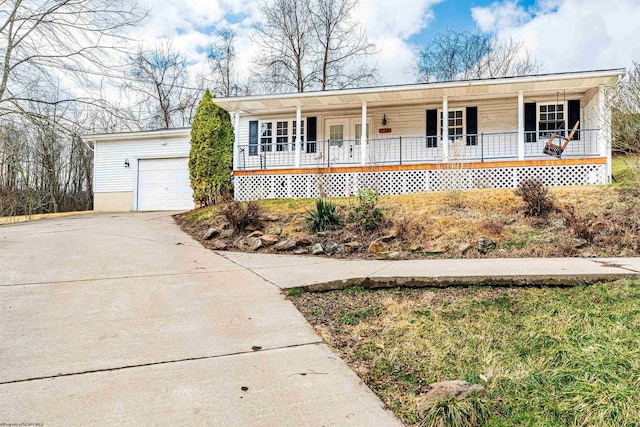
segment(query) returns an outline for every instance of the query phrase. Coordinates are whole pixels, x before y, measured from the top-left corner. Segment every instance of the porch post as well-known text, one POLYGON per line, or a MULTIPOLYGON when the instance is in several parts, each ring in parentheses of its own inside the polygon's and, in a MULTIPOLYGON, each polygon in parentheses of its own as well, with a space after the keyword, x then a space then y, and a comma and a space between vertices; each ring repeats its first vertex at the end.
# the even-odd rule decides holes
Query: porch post
POLYGON ((517 144, 518 160, 525 160, 525 141, 524 118, 524 99, 523 92, 519 90, 518 95, 518 123, 517 144))
POLYGON ((294 160, 295 168, 299 168, 301 161, 301 108, 299 105, 296 110, 296 126, 295 149, 295 156, 294 160))
POLYGON ((232 157, 233 161, 233 170, 239 170, 239 164, 240 150, 239 143, 240 115, 240 111, 236 110, 234 113, 234 132, 233 155, 232 157))
POLYGON ((610 183, 612 176, 612 162, 611 123, 611 111, 607 102, 606 101, 606 95, 605 86, 601 85, 599 87, 598 99, 599 103, 599 127, 600 145, 599 149, 601 157, 606 157, 606 183, 610 183))
POLYGON ((366 100, 362 102, 361 136, 360 140, 361 146, 361 165, 364 166, 367 164, 367 138, 366 134, 367 124, 367 105, 366 100))
POLYGON ((442 132, 441 136, 443 149, 443 162, 449 162, 449 150, 448 127, 448 97, 443 95, 442 112, 442 132))

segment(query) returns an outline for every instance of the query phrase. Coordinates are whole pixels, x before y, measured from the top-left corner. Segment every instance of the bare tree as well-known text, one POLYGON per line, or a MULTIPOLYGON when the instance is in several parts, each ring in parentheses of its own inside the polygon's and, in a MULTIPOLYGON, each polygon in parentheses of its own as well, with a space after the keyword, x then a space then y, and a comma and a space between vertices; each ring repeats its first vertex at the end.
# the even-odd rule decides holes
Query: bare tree
POLYGON ((200 93, 200 88, 190 87, 190 82, 186 59, 168 43, 163 43, 155 50, 144 50, 141 46, 136 54, 129 57, 129 78, 124 79, 124 87, 137 95, 138 116, 143 128, 168 128, 189 125, 200 93))
POLYGON ((257 83, 268 92, 284 92, 289 91, 302 92, 314 89, 324 90, 351 87, 374 82, 377 78, 376 68, 370 63, 371 54, 375 53, 375 46, 368 41, 361 27, 351 16, 358 0, 267 0, 260 6, 265 20, 257 29, 254 40, 260 49, 260 54, 253 60, 257 68, 257 83))
MULTIPOLYGON (((134 1, 74 0, 0 0, 0 59, 2 63, 2 72, 0 82, 0 114, 25 113, 27 107, 35 102, 49 102, 46 97, 38 97, 37 88, 43 87, 48 79, 63 79, 75 85, 81 85, 88 82, 90 73, 100 74, 110 60, 112 55, 125 41, 127 29, 140 23, 147 14, 134 1)), ((64 98, 55 101, 59 103, 69 101, 64 98)))
POLYGON ((629 70, 618 86, 613 89, 613 93, 610 94, 611 116, 611 122, 612 144, 613 150, 620 153, 629 153, 640 154, 640 63, 635 62, 629 70))
POLYGON ((82 121, 84 105, 67 102, 57 103, 55 98, 67 96, 58 89, 52 88, 45 98, 32 102, 29 114, 15 115, 0 122, 0 200, 0 211, 5 215, 28 214, 66 210, 90 209, 92 205, 92 192, 93 154, 92 147, 84 142, 79 135, 83 130, 82 121))
POLYGON ((97 111, 106 116, 120 117, 118 112, 110 107, 100 94, 96 80, 102 80, 128 42, 127 31, 142 21, 147 13, 133 0, 106 1, 102 0, 0 0, 0 59, 2 71, 0 75, 0 211, 4 214, 26 214, 92 208, 92 147, 78 136, 86 131, 97 111))
POLYGON ((423 82, 460 80, 514 76, 535 73, 541 68, 539 63, 533 59, 527 51, 523 43, 512 40, 499 40, 496 36, 480 33, 458 32, 454 30, 449 30, 443 33, 438 33, 430 43, 419 51, 416 76, 418 80, 423 82))
POLYGON ((213 43, 211 44, 208 56, 208 63, 213 77, 212 81, 213 85, 212 91, 224 97, 237 96, 241 94, 245 95, 249 93, 248 85, 240 83, 237 70, 236 31, 229 27, 222 27, 216 31, 213 43))
POLYGON ((312 50, 318 61, 316 80, 320 83, 320 90, 337 89, 370 84, 377 80, 376 69, 367 62, 375 52, 375 45, 369 42, 360 24, 351 17, 353 11, 357 4, 357 0, 316 0, 308 3, 312 31, 316 40, 312 45, 312 50))
POLYGON ((275 91, 287 91, 304 92, 313 83, 315 76, 311 47, 312 40, 306 0, 265 0, 260 7, 265 21, 257 27, 253 40, 260 49, 260 53, 254 60, 258 70, 256 78, 259 83, 271 88, 275 91))
POLYGON ((476 78, 489 78, 526 75, 539 72, 541 68, 541 64, 531 56, 523 42, 518 42, 511 38, 507 39, 500 39, 493 37, 490 42, 490 46, 489 53, 483 58, 479 62, 477 69, 476 78))

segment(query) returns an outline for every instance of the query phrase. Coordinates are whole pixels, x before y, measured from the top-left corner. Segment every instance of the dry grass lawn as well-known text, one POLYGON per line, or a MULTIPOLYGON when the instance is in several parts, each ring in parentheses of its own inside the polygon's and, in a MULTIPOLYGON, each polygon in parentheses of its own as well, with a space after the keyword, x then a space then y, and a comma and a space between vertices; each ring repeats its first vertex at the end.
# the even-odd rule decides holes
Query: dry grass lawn
MULTIPOLYGON (((400 251, 402 258, 446 257, 601 256, 632 256, 640 253, 640 210, 637 197, 615 186, 583 186, 550 189, 556 209, 546 218, 528 217, 524 216, 523 201, 510 189, 495 189, 422 193, 380 197, 379 204, 386 222, 380 230, 364 232, 348 221, 329 238, 339 243, 357 241, 361 243, 360 248, 340 256, 351 257, 375 257, 366 251, 370 242, 392 231, 399 235, 389 242, 389 251, 400 251), (484 255, 475 249, 480 238, 487 238, 496 242, 497 248, 484 255)), ((282 238, 298 238, 312 234, 309 229, 305 217, 316 201, 309 199, 260 200, 263 213, 279 218, 276 224, 282 228, 282 238)), ((185 229, 197 238, 210 226, 224 226, 224 220, 220 214, 220 206, 197 210, 177 217, 185 229)), ((356 199, 332 199, 346 220, 356 205, 356 199)), ((270 251, 268 247, 259 251, 270 251)), ((235 237, 248 234, 238 233, 235 237)), ((265 224, 265 229, 272 224, 265 224)))
POLYGON ((580 426, 629 427, 640 424, 640 281, 628 281, 588 287, 562 288, 479 288, 366 290, 358 288, 316 294, 290 290, 288 296, 319 333, 402 420, 409 425, 450 426, 580 426), (442 401, 423 417, 418 414, 417 404, 431 383, 446 380, 464 380, 486 387, 489 396, 468 402, 442 401))

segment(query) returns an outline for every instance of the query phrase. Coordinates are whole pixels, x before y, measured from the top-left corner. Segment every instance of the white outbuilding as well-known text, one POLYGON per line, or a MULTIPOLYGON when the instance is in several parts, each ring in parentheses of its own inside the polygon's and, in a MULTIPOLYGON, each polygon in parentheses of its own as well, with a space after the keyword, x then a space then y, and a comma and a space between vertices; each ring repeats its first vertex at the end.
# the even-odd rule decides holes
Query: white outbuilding
POLYGON ((166 130, 89 135, 84 138, 94 142, 94 211, 124 211, 189 210, 195 208, 189 178, 188 162, 190 147, 190 128, 166 130))

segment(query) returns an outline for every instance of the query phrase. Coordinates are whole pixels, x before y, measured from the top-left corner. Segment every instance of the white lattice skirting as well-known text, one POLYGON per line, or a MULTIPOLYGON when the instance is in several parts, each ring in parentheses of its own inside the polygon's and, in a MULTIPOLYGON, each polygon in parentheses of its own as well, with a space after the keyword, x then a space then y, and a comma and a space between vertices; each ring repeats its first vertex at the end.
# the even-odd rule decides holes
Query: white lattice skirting
POLYGON ((349 197, 361 189, 371 189, 382 195, 399 194, 457 189, 465 190, 487 188, 514 188, 523 180, 529 178, 539 178, 546 186, 563 186, 601 184, 606 183, 606 164, 580 164, 576 165, 503 167, 492 168, 444 169, 387 171, 313 173, 247 175, 235 177, 235 198, 240 201, 277 198, 349 197))

